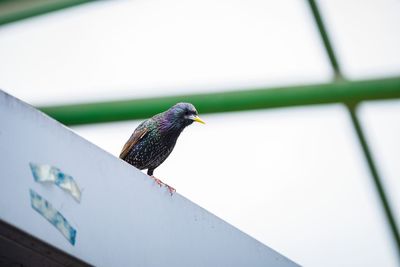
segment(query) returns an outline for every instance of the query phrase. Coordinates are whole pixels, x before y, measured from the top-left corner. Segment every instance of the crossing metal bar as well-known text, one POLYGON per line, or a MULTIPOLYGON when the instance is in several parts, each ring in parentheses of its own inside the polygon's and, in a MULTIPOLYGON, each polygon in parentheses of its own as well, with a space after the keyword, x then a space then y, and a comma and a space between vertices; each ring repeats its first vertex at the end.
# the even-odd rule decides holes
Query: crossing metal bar
POLYGON ((0 26, 10 23, 19 21, 28 18, 40 15, 74 6, 93 1, 94 0, 50 0, 52 1, 46 0, 0 0, 0 26))
MULTIPOLYGON (((382 202, 383 207, 387 216, 389 223, 394 229, 391 231, 397 230, 397 225, 394 216, 391 211, 390 203, 386 197, 385 190, 380 178, 371 152, 370 151, 366 138, 364 134, 359 120, 356 114, 356 110, 357 106, 349 106, 350 116, 355 128, 358 137, 370 169, 374 184, 377 190, 382 202)), ((400 244, 400 239, 398 234, 394 231, 394 237, 397 244, 400 244)))
POLYGON ((336 56, 332 45, 331 44, 330 39, 326 30, 324 24, 323 20, 316 3, 314 0, 309 0, 311 1, 308 1, 310 8, 314 17, 314 19, 319 31, 321 39, 324 45, 327 55, 328 55, 331 66, 334 71, 335 75, 335 79, 340 79, 342 76, 342 72, 341 72, 339 63, 336 56))
MULTIPOLYGON (((351 120, 360 143, 360 145, 367 163, 378 195, 380 199, 383 210, 386 216, 387 222, 392 233, 393 239, 397 249, 398 259, 400 263, 400 237, 398 228, 390 203, 387 198, 382 182, 382 180, 379 174, 370 149, 358 117, 356 111, 358 103, 351 104, 347 104, 348 109, 351 120)), ((326 51, 330 60, 331 65, 335 73, 336 80, 344 79, 343 73, 342 73, 332 45, 317 4, 314 0, 308 0, 309 5, 313 15, 326 51)), ((379 91, 380 87, 379 85, 374 85, 379 91)))

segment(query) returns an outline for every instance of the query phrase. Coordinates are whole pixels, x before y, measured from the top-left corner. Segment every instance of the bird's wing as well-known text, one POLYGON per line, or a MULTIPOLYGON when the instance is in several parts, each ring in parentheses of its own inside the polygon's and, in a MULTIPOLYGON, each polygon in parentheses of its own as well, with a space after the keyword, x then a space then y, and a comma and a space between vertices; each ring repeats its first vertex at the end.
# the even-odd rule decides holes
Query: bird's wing
POLYGON ((146 127, 141 127, 140 128, 141 124, 133 133, 129 139, 124 146, 121 152, 119 157, 122 159, 124 159, 127 155, 133 146, 141 139, 145 136, 148 131, 148 128, 146 127))

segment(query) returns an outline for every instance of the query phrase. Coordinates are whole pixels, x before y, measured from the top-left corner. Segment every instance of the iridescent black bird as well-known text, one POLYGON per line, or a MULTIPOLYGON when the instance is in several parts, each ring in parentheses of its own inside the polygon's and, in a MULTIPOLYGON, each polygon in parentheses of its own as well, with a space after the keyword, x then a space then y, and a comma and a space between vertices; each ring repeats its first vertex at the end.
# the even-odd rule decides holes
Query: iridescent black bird
MULTIPOLYGON (((124 146, 120 155, 120 158, 141 170, 148 169, 147 174, 155 179, 158 184, 164 184, 158 179, 153 176, 154 170, 165 161, 172 151, 175 145, 177 140, 183 129, 193 123, 195 121, 205 124, 198 116, 198 112, 192 104, 188 103, 178 103, 166 111, 156 115, 151 118, 144 121, 138 126, 124 146)), ((171 193, 174 189, 167 185, 166 186, 170 189, 171 193)))

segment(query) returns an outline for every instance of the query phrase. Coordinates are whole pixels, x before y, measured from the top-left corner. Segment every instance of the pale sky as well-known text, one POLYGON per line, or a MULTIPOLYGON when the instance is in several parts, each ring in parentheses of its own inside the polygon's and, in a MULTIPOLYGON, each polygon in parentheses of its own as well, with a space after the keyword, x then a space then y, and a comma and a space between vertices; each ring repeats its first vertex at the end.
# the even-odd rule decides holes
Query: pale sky
MULTIPOLYGON (((329 82, 332 73, 305 1, 292 0, 276 1, 212 1, 176 0, 168 1, 148 0, 144 1, 111 1, 85 5, 0 28, 0 88, 32 104, 52 104, 224 90, 250 87, 329 82)), ((156 176, 175 187, 178 192, 274 249, 304 266, 398 266, 395 250, 365 163, 346 110, 341 104, 310 107, 205 115, 206 125, 194 124, 185 130, 169 159, 154 172, 156 176)), ((344 1, 320 0, 320 4, 346 77, 354 79, 400 75, 400 36, 397 29, 400 24, 400 2, 395 0, 344 1)), ((398 211, 399 195, 400 101, 362 104, 360 114, 390 197, 398 211)), ((74 131, 116 156, 139 121, 124 122, 74 127, 74 131)))

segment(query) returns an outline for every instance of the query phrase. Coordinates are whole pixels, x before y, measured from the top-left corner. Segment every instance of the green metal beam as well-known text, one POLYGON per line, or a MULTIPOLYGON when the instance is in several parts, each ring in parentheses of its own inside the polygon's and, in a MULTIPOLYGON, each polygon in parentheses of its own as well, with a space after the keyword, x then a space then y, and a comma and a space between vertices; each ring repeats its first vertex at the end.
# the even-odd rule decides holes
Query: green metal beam
POLYGON ((67 8, 93 1, 94 0, 0 0, 0 26, 10 23, 19 21, 28 18, 67 8))
POLYGON ((223 112, 296 106, 306 105, 336 103, 344 103, 353 104, 363 100, 387 99, 392 98, 400 98, 400 77, 385 79, 347 82, 343 81, 334 83, 274 88, 265 88, 249 90, 243 90, 223 92, 160 97, 103 102, 39 107, 39 109, 61 122, 68 125, 73 125, 128 120, 147 118, 168 108, 178 102, 184 101, 193 103, 198 109, 201 114, 223 112))

